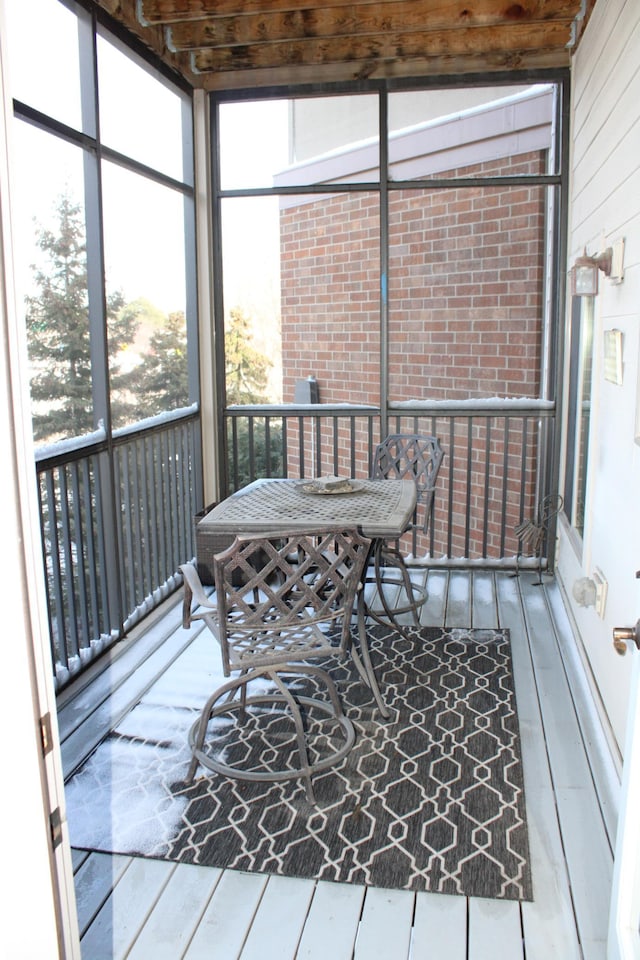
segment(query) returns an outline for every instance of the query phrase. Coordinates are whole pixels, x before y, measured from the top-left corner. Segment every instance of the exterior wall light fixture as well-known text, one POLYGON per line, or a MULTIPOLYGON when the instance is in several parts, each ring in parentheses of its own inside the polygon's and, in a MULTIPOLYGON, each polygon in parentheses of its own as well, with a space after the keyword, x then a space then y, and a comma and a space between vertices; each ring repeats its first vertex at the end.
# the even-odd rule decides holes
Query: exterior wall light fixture
POLYGON ((613 255, 613 249, 609 246, 603 253, 596 257, 588 256, 585 249, 583 255, 577 258, 571 272, 571 291, 573 296, 595 296, 598 292, 598 273, 600 269, 607 277, 611 276, 613 255))

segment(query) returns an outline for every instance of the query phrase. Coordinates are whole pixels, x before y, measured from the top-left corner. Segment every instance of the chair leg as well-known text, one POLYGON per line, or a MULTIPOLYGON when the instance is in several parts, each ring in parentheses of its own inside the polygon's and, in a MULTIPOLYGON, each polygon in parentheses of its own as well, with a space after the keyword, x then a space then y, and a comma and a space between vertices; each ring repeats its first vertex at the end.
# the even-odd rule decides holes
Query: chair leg
POLYGON ((384 579, 382 570, 386 569, 382 565, 382 548, 376 554, 375 561, 376 565, 375 569, 376 583, 383 607, 390 622, 395 623, 395 619, 398 612, 411 612, 416 628, 420 625, 418 610, 418 603, 415 598, 414 587, 404 561, 399 551, 387 548, 394 558, 396 566, 400 574, 408 602, 408 607, 393 612, 387 602, 383 587, 384 579))
POLYGON ((382 608, 382 612, 372 607, 368 607, 368 614, 380 623, 398 626, 397 618, 399 614, 411 613, 416 627, 420 626, 418 609, 427 599, 426 590, 413 584, 403 558, 399 550, 388 546, 381 540, 377 540, 373 551, 374 577, 376 588, 382 608), (400 589, 404 589, 407 599, 407 604, 393 609, 389 604, 385 594, 384 583, 389 584, 390 580, 384 577, 384 571, 390 568, 384 566, 384 553, 393 555, 393 567, 397 569, 401 579, 391 581, 400 589))
POLYGON ((210 696, 202 710, 197 726, 195 735, 191 744, 192 748, 192 758, 185 781, 190 784, 193 780, 199 763, 196 751, 202 751, 207 728, 214 704, 226 693, 228 693, 227 702, 233 699, 235 693, 239 686, 241 687, 241 700, 243 710, 246 705, 246 684, 242 683, 242 678, 247 672, 243 671, 241 677, 229 681, 218 689, 210 696))
POLYGON ((310 804, 315 804, 315 800, 311 777, 311 770, 300 709, 295 699, 277 673, 269 672, 268 676, 272 679, 280 691, 289 708, 295 726, 301 775, 304 780, 307 799, 310 804))
POLYGON ((372 692, 377 706, 383 717, 387 719, 392 716, 392 712, 384 703, 370 657, 366 627, 363 591, 360 591, 358 598, 358 650, 352 647, 351 656, 360 675, 372 692))
POLYGON ((334 682, 323 668, 302 664, 282 664, 282 672, 288 674, 312 675, 321 681, 329 694, 329 703, 306 697, 294 697, 275 670, 264 668, 243 671, 241 675, 218 688, 208 699, 199 718, 190 730, 189 740, 192 751, 192 760, 184 783, 190 783, 193 779, 199 763, 211 770, 228 777, 257 781, 279 781, 293 779, 304 779, 307 800, 315 805, 311 774, 333 767, 345 757, 355 742, 355 729, 352 722, 344 715, 334 682), (248 705, 273 704, 275 699, 287 707, 294 724, 297 751, 300 762, 296 769, 266 773, 248 772, 226 765, 223 761, 204 756, 204 742, 209 721, 216 716, 226 713, 238 689, 241 695, 234 705, 235 710, 243 713, 248 705), (335 718, 343 732, 344 742, 333 755, 321 759, 312 764, 309 758, 300 704, 310 708, 316 708, 335 718), (246 687, 254 679, 267 676, 279 691, 255 696, 247 696, 246 687))

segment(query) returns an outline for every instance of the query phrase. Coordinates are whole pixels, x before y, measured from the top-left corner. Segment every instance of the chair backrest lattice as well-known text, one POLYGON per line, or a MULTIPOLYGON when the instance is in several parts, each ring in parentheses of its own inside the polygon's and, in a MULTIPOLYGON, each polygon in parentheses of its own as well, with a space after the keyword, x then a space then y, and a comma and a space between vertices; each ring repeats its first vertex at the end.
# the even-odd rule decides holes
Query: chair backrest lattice
POLYGON ((231 547, 214 557, 214 574, 216 593, 216 632, 220 642, 225 670, 237 668, 238 664, 253 665, 297 659, 330 651, 344 654, 350 641, 350 621, 371 543, 355 529, 317 528, 306 532, 285 532, 263 536, 238 536, 231 547), (319 626, 330 623, 342 619, 339 641, 335 644, 319 626))
POLYGON ((385 438, 377 447, 374 453, 371 475, 371 479, 410 479, 416 484, 417 498, 416 514, 413 526, 424 533, 428 531, 437 477, 444 457, 444 451, 437 437, 413 434, 392 434, 385 438))

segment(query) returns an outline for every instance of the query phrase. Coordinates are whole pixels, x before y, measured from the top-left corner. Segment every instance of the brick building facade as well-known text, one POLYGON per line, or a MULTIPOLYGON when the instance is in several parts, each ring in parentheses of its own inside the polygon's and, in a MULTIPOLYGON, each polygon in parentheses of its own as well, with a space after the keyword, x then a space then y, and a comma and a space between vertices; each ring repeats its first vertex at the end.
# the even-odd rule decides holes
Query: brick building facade
MULTIPOLYGON (((521 134, 502 149, 475 142, 468 145, 470 164, 442 169, 419 159, 413 166, 412 179, 423 179, 420 187, 389 188, 388 375, 390 401, 459 401, 487 398, 536 398, 541 396, 545 319, 544 271, 546 251, 548 188, 516 178, 547 173, 549 133, 539 123, 534 137, 521 134), (428 187, 423 180, 435 177, 459 181, 459 185, 428 187), (479 181, 492 176, 514 180, 485 186, 479 181)), ((285 198, 280 214, 283 401, 293 402, 296 382, 311 376, 317 379, 321 403, 380 404, 381 323, 380 202, 377 192, 338 192, 320 197, 285 198)), ((519 521, 524 496, 528 514, 534 509, 533 459, 524 491, 510 492, 506 504, 499 494, 504 468, 505 436, 480 421, 473 427, 475 440, 487 453, 469 478, 464 445, 444 462, 442 483, 464 486, 464 496, 481 503, 485 478, 495 478, 496 498, 488 507, 489 541, 498 536, 505 511, 511 528, 519 521)), ((461 556, 481 556, 492 543, 479 543, 475 529, 464 530, 454 517, 441 518, 435 548, 461 556)), ((510 436, 511 456, 523 448, 510 436)), ((484 518, 477 517, 477 531, 484 527, 484 518)))
MULTIPOLYGON (((397 401, 416 399, 442 400, 487 397, 535 397, 539 396, 543 315, 543 274, 545 239, 545 193, 539 185, 391 191, 389 207, 389 361, 390 399, 397 401)), ((316 376, 322 402, 378 403, 380 398, 380 233, 378 196, 358 193, 337 195, 285 208, 281 215, 281 281, 283 401, 293 401, 296 380, 316 376)), ((545 173, 546 154, 536 152, 450 173, 462 176, 507 176, 545 173)))

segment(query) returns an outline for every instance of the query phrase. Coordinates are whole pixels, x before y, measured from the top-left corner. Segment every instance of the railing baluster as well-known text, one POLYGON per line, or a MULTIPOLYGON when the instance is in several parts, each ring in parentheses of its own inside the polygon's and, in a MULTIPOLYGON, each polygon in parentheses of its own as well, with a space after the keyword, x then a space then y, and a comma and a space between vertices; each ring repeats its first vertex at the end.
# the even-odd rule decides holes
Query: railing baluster
POLYGON ((192 517, 187 508, 191 498, 191 431, 188 429, 180 432, 182 453, 179 475, 180 481, 178 496, 178 508, 182 531, 179 554, 185 561, 192 558, 191 543, 192 517))
POLYGON ((233 419, 231 423, 232 429, 232 461, 234 467, 233 478, 233 489, 237 489, 239 485, 239 467, 238 444, 238 420, 233 419))
POLYGON ((128 609, 132 605, 135 594, 135 570, 132 562, 133 546, 133 525, 132 520, 130 454, 130 448, 126 448, 122 454, 122 502, 124 510, 122 524, 121 524, 126 576, 125 577, 125 608, 128 609))
POLYGON ((526 475, 527 444, 528 426, 528 418, 524 417, 522 423, 522 444, 520 486, 520 513, 523 517, 525 509, 525 497, 526 475))
POLYGON ((322 437, 321 422, 318 416, 312 416, 313 431, 312 442, 315 448, 315 465, 316 463, 315 474, 322 474, 322 437))
POLYGON ((160 572, 160 546, 159 525, 157 521, 159 506, 157 468, 157 435, 153 434, 145 438, 147 449, 147 469, 148 485, 147 502, 150 515, 155 520, 151 525, 151 577, 153 585, 158 585, 163 581, 160 572))
POLYGON ((487 416, 485 424, 485 473, 483 499, 484 500, 483 511, 482 552, 482 558, 487 558, 488 540, 488 529, 491 475, 491 418, 487 416))
POLYGON ((269 477, 273 476, 271 457, 272 456, 271 449, 271 417, 264 417, 264 434, 265 452, 266 472, 266 476, 269 477))
POLYGON ((467 421, 467 447, 466 470, 466 486, 465 507, 464 558, 470 557, 470 537, 472 476, 471 472, 472 466, 473 436, 473 417, 469 417, 467 421))
MULTIPOLYGON (((509 476, 510 425, 511 423, 511 417, 505 417, 504 428, 504 445, 503 458, 502 481, 501 514, 500 545, 500 555, 504 557, 506 534, 506 523, 508 496, 509 476)), ((522 511, 519 518, 522 519, 522 511)))
MULTIPOLYGON (((120 558, 112 556, 107 549, 107 542, 113 542, 113 530, 108 538, 105 503, 105 488, 111 489, 110 484, 105 483, 104 475, 107 471, 107 461, 106 454, 97 453, 92 459, 94 471, 93 479, 94 493, 91 512, 94 519, 100 578, 100 598, 101 604, 99 613, 100 625, 96 630, 96 637, 107 638, 110 642, 115 627, 119 627, 119 622, 115 620, 112 608, 120 605, 112 600, 112 595, 116 590, 115 585, 116 581, 110 579, 110 568, 120 558)), ((117 570, 122 569, 118 564, 117 570)))
POLYGON ((67 626, 64 614, 63 581, 61 563, 61 553, 58 534, 57 498, 53 469, 45 472, 46 506, 46 521, 45 512, 41 506, 41 515, 43 544, 50 543, 50 565, 45 562, 47 590, 49 601, 49 616, 54 648, 53 653, 54 665, 57 661, 67 669, 70 655, 67 634, 67 626))
POLYGON ((298 418, 298 437, 299 459, 299 475, 301 479, 304 479, 306 475, 305 470, 305 451, 304 438, 305 422, 304 418, 301 414, 298 418))
POLYGON ((453 501, 455 485, 455 421, 452 417, 449 422, 449 448, 447 453, 447 457, 449 469, 449 485, 447 515, 447 547, 446 556, 451 558, 452 554, 453 520, 453 501))
POLYGON ((147 442, 147 438, 143 437, 140 441, 138 450, 140 475, 140 487, 143 492, 142 495, 141 506, 144 512, 143 519, 144 538, 143 561, 144 579, 146 588, 150 590, 154 582, 152 574, 151 563, 152 558, 151 539, 153 524, 152 515, 147 507, 149 500, 149 488, 147 442))
POLYGON ((254 475, 255 471, 255 449, 254 428, 255 418, 249 418, 248 423, 248 442, 249 464, 249 470, 251 475, 254 475))
POLYGON ((283 449, 282 456, 283 460, 282 469, 283 475, 286 479, 289 475, 289 466, 288 451, 289 447, 288 436, 288 422, 286 417, 282 417, 282 435, 283 449))
MULTIPOLYGON (((178 503, 178 476, 177 467, 178 461, 176 439, 176 431, 173 429, 168 432, 169 457, 167 467, 167 471, 169 479, 170 494, 169 503, 172 505, 178 503)), ((170 576, 174 572, 175 568, 171 569, 171 560, 175 557, 180 555, 179 542, 178 519, 178 510, 170 510, 171 532, 171 547, 165 568, 165 578, 170 576)))
POLYGON ((144 501, 142 497, 141 472, 141 440, 133 442, 131 450, 133 474, 132 509, 135 534, 133 543, 134 585, 132 593, 132 599, 144 592, 145 588, 144 581, 144 556, 143 552, 145 540, 145 533, 143 525, 144 501), (142 590, 137 578, 141 573, 143 580, 142 590))
POLYGON ((67 639, 71 658, 79 657, 79 642, 77 616, 77 606, 74 586, 75 564, 74 560, 73 539, 70 522, 67 476, 67 469, 64 465, 58 468, 58 482, 60 493, 60 522, 62 546, 62 553, 61 562, 64 580, 65 618, 67 625, 67 639))
POLYGON ((97 638, 100 634, 98 582, 98 572, 100 568, 96 547, 94 523, 90 508, 92 503, 91 488, 91 475, 92 459, 80 462, 81 476, 81 493, 79 493, 79 502, 83 509, 83 517, 85 529, 86 549, 86 576, 88 577, 87 594, 88 609, 87 613, 89 624, 86 636, 97 638))
MULTIPOLYGON (((368 429, 367 433, 368 437, 367 464, 367 475, 368 477, 373 461, 373 453, 376 445, 374 442, 373 418, 369 418, 367 422, 368 429)), ((352 470, 355 472, 355 465, 352 470)))
POLYGON ((77 574, 74 578, 74 583, 77 584, 78 602, 77 617, 79 621, 79 637, 86 637, 90 635, 86 570, 86 525, 84 521, 82 505, 84 501, 80 494, 81 489, 79 472, 77 463, 71 463, 69 467, 70 479, 72 530, 72 538, 75 545, 76 565, 77 574))

